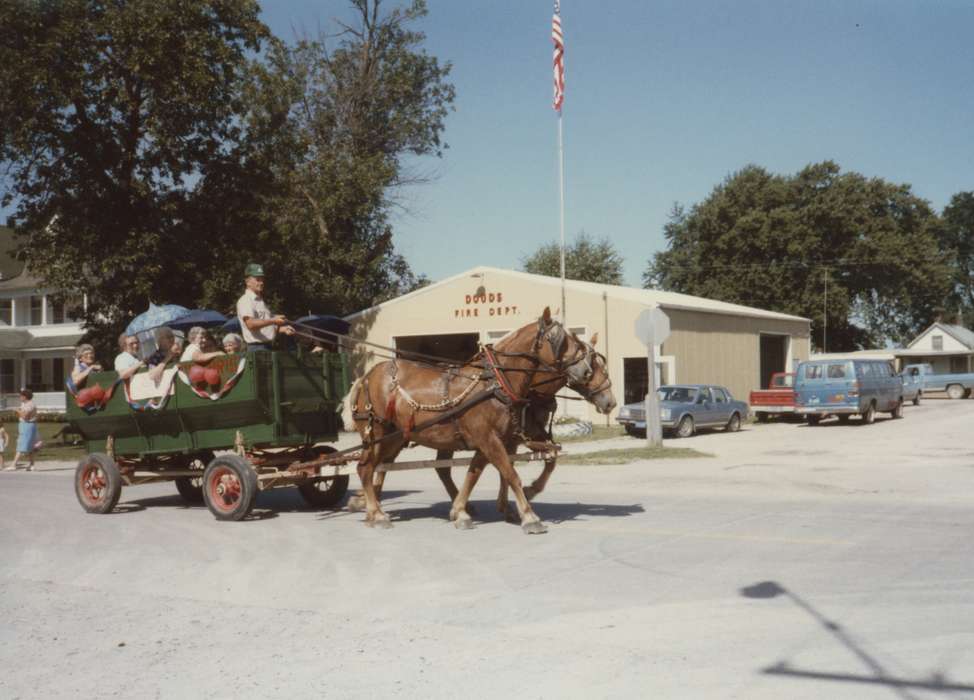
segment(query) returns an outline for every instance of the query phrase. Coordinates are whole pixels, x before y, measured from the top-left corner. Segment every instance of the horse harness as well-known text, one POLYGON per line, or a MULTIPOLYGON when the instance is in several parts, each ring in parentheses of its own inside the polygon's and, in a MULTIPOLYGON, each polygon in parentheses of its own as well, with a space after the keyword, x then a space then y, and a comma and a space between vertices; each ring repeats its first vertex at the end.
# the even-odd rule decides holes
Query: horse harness
MULTIPOLYGON (((402 432, 407 444, 412 434, 449 420, 453 422, 454 436, 466 451, 470 449, 459 427, 459 417, 471 408, 493 397, 508 406, 512 422, 513 434, 525 443, 531 441, 525 430, 529 423, 528 410, 545 395, 534 390, 539 386, 571 376, 568 369, 581 362, 587 363, 583 381, 588 381, 594 372, 592 358, 598 356, 604 363, 606 358, 585 343, 581 343, 582 351, 566 363, 560 360, 566 341, 566 331, 557 323, 546 326, 543 319, 539 319, 537 335, 531 353, 498 351, 490 344, 482 344, 480 354, 485 364, 479 376, 457 375, 453 372, 443 371, 441 386, 442 400, 434 404, 424 404, 415 400, 399 382, 397 360, 391 360, 389 398, 383 416, 377 415, 371 401, 367 377, 362 379, 352 405, 357 407, 364 387, 366 400, 363 413, 353 409, 353 420, 368 420, 367 441, 363 446, 370 447, 402 432), (530 372, 527 397, 517 395, 505 373, 513 371, 530 372), (395 426, 397 393, 414 409, 406 426, 402 431, 395 426), (532 369, 506 368, 497 360, 497 355, 529 359, 534 365, 532 369), (450 398, 450 385, 456 376, 467 376, 471 381, 457 396, 450 398), (546 339, 549 343, 557 364, 551 367, 537 353, 546 339), (417 425, 414 416, 420 410, 442 414, 417 425), (392 430, 376 439, 374 433, 376 419, 392 430), (538 371, 555 374, 553 378, 534 384, 530 383, 538 371), (488 382, 485 389, 471 397, 474 387, 484 381, 488 382)), ((595 390, 589 391, 577 382, 569 381, 569 386, 587 398, 609 388, 611 384, 607 374, 606 381, 595 390)), ((549 396, 544 406, 545 413, 553 415, 549 396)))

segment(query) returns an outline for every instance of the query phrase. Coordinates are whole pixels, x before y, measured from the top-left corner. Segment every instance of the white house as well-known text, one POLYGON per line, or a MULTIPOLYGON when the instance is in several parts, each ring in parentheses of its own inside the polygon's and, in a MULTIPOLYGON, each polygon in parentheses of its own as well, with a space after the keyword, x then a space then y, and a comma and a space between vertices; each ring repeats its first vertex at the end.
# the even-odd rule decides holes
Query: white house
POLYGON ((947 324, 938 320, 909 343, 906 349, 896 351, 897 357, 901 359, 901 364, 922 363, 930 363, 937 374, 971 372, 974 358, 974 332, 962 326, 947 324))
POLYGON ((12 229, 0 226, 0 408, 13 408, 19 404, 19 391, 23 386, 33 391, 39 411, 61 411, 65 410, 64 381, 73 366, 74 348, 84 333, 80 322, 69 317, 67 309, 77 304, 53 304, 47 292, 12 254, 15 246, 12 229))

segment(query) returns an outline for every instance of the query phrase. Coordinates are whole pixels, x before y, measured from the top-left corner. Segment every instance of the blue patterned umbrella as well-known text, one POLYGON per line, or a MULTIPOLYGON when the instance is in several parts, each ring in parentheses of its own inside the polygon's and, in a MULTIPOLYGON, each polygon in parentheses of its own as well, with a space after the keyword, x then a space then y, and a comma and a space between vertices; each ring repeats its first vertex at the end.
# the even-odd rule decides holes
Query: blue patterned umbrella
POLYGON ((154 328, 167 325, 172 322, 188 315, 191 311, 182 306, 173 304, 157 305, 150 302, 149 310, 135 317, 126 328, 126 334, 133 335, 154 328))

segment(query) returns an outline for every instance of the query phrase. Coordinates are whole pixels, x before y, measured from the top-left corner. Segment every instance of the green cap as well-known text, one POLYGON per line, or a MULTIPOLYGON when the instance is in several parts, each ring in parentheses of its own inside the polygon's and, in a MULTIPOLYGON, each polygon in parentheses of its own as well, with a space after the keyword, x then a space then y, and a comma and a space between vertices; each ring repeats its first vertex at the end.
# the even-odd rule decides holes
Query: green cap
POLYGON ((251 263, 246 266, 245 271, 245 276, 250 277, 264 277, 264 271, 262 265, 255 263, 251 263))

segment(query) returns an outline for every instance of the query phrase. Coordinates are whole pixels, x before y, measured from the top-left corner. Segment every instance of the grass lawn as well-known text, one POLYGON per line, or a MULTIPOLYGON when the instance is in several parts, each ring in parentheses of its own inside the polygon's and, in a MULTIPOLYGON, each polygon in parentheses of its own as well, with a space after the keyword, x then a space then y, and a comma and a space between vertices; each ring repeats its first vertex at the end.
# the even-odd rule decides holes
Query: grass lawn
MULTIPOLYGON (((35 463, 54 461, 77 461, 86 453, 82 445, 75 446, 70 444, 63 444, 60 436, 56 438, 52 437, 64 426, 60 423, 48 422, 38 422, 38 428, 40 439, 44 443, 40 450, 35 453, 35 463)), ((17 429, 17 423, 3 423, 10 438, 10 442, 4 456, 7 464, 11 464, 16 451, 17 429)), ((22 458, 22 462, 27 462, 22 458)))
POLYGON ((623 448, 576 454, 566 454, 558 458, 558 464, 584 464, 601 465, 624 464, 635 461, 650 459, 675 459, 713 457, 714 455, 689 448, 655 447, 640 446, 640 447, 623 448))

